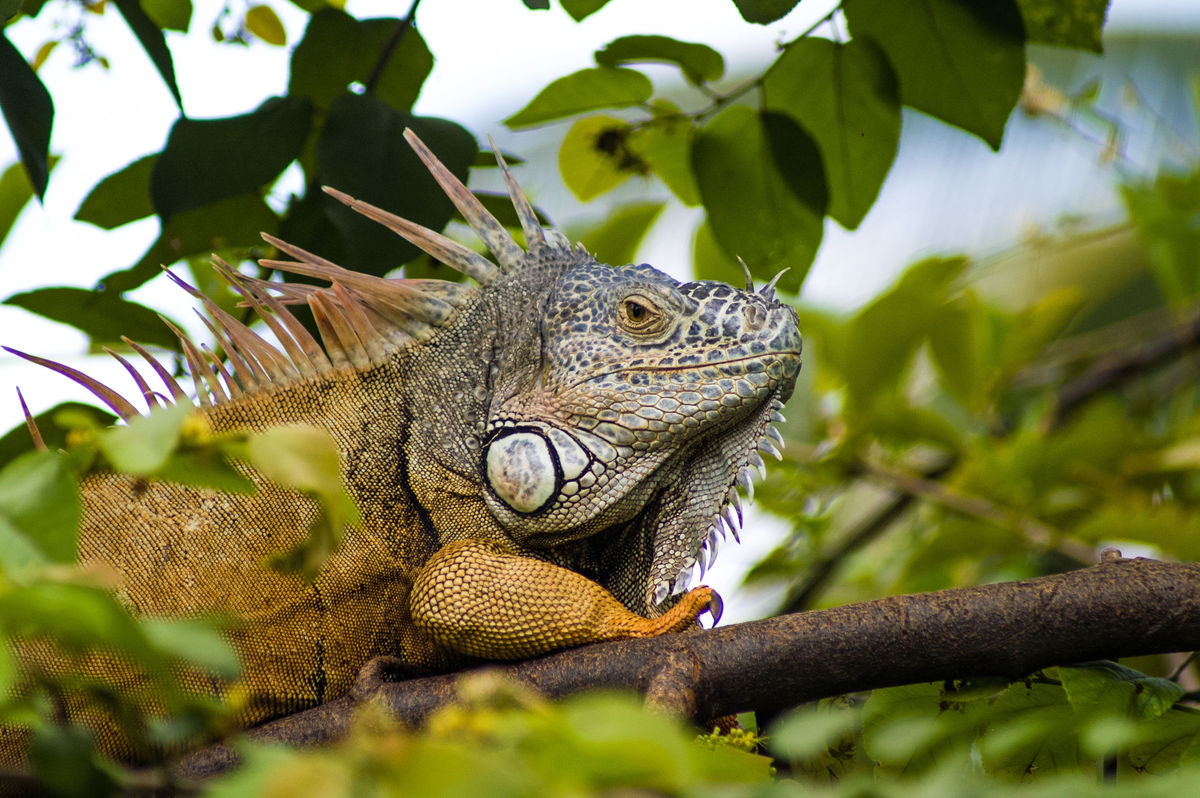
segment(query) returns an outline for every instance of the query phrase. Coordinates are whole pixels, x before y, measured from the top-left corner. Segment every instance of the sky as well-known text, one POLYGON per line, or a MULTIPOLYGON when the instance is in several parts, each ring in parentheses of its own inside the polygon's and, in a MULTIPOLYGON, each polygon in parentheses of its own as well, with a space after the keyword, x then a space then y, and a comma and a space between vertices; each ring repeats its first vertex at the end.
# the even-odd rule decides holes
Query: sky
MULTIPOLYGON (((423 0, 417 24, 438 60, 417 104, 418 113, 453 118, 478 134, 492 133, 504 148, 554 161, 544 133, 510 132, 500 122, 552 79, 592 64, 592 53, 621 34, 660 33, 713 46, 725 56, 728 75, 753 74, 774 58, 776 43, 798 35, 835 5, 831 0, 805 0, 786 18, 770 26, 745 25, 729 0, 615 0, 582 23, 575 23, 555 3, 550 11, 530 12, 517 0, 423 0)), ((91 286, 100 275, 135 262, 159 232, 152 218, 109 232, 70 220, 84 197, 100 179, 139 157, 160 150, 177 112, 169 93, 114 8, 102 16, 88 15, 88 41, 112 66, 75 68, 68 47, 57 48, 40 72, 57 104, 51 151, 62 156, 52 176, 44 205, 29 204, 0 251, 0 297, 46 285, 91 286)), ((1065 210, 1109 221, 1117 211, 1109 177, 1098 171, 1085 190, 1024 192, 1020 204, 1009 201, 1018 181, 1037 178, 1017 173, 1020 144, 1008 140, 998 156, 980 142, 960 135, 956 152, 974 168, 972 184, 949 188, 923 183, 945 155, 905 144, 874 210, 853 234, 830 222, 803 299, 844 309, 861 303, 885 286, 902 266, 923 253, 949 250, 994 251, 1018 239, 1028 225, 1046 225, 1065 210)), ((217 46, 205 37, 167 33, 187 114, 200 119, 250 111, 266 97, 286 91, 288 51, 257 42, 247 47, 217 46)), ((121 387, 128 379, 114 361, 83 357, 87 341, 81 333, 17 309, 0 306, 0 342, 63 361, 121 387)), ((64 378, 0 355, 0 430, 21 420, 12 387, 19 383, 34 413, 68 399, 92 400, 89 394, 64 378)), ((1200 4, 1192 0, 1113 0, 1107 30, 1200 28, 1200 4)), ((678 207, 670 209, 639 255, 680 278, 688 273, 688 242, 673 231, 693 229, 700 211, 678 207)), ((596 219, 613 200, 601 200, 581 209, 547 168, 523 174, 526 191, 560 220, 574 213, 596 219)), ((20 22, 6 32, 27 57, 75 21, 78 7, 51 3, 36 20, 20 22)), ((717 572, 731 581, 784 533, 777 527, 740 547, 725 546, 717 572)), ((185 320, 190 302, 161 278, 129 296, 185 320)), ((400 15, 403 3, 350 0, 347 10, 359 17, 400 15)), ((300 40, 307 16, 284 1, 271 3, 284 20, 290 45, 300 40)), ((221 0, 195 0, 192 28, 208 29, 223 7, 221 0)), ((0 168, 17 158, 10 139, 0 131, 0 168)), ((906 114, 904 137, 930 122, 906 114)), ((731 615, 748 617, 765 604, 746 601, 731 615)), ((670 79, 669 67, 648 68, 655 82, 670 79)), ((618 197, 642 190, 661 193, 661 188, 634 185, 618 197)))

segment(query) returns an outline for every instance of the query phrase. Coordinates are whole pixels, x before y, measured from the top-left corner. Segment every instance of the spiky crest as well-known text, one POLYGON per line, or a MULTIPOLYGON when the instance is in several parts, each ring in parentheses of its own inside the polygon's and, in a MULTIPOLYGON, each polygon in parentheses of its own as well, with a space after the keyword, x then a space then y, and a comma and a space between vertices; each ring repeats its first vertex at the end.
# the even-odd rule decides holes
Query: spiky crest
MULTIPOLYGON (((271 331, 279 344, 267 341, 196 288, 167 270, 168 277, 202 303, 207 315, 199 314, 223 353, 223 358, 205 346, 198 346, 169 320, 162 319, 179 339, 200 407, 218 405, 243 396, 320 377, 345 368, 365 369, 390 359, 396 352, 429 338, 479 293, 479 287, 440 280, 377 277, 349 270, 264 232, 263 239, 292 260, 261 260, 262 266, 328 281, 330 287, 266 281, 243 275, 214 255, 213 267, 271 331), (319 342, 286 307, 295 304, 308 305, 320 331, 319 342)), ((459 271, 483 287, 527 264, 527 254, 504 227, 410 129, 404 137, 497 261, 492 261, 444 235, 326 186, 325 192, 370 219, 381 223, 444 265, 459 271)), ((570 250, 570 243, 556 230, 541 227, 530 204, 492 141, 493 149, 530 250, 548 247, 570 250)), ((152 389, 137 368, 120 354, 106 349, 132 376, 149 409, 191 400, 170 373, 143 346, 123 337, 163 383, 169 396, 152 389)), ((3 346, 6 351, 57 372, 86 387, 125 421, 142 414, 116 391, 73 367, 3 346)), ((36 443, 43 446, 38 428, 26 408, 27 423, 36 443)))

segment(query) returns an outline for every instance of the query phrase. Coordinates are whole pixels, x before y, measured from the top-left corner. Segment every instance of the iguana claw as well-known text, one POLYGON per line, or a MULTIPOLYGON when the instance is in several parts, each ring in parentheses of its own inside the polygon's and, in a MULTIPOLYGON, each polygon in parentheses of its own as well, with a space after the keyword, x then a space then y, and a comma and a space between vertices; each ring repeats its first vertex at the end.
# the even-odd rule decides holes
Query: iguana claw
POLYGON ((712 590, 708 608, 708 611, 712 619, 712 626, 715 627, 719 622, 723 613, 723 600, 719 594, 714 590, 712 590))

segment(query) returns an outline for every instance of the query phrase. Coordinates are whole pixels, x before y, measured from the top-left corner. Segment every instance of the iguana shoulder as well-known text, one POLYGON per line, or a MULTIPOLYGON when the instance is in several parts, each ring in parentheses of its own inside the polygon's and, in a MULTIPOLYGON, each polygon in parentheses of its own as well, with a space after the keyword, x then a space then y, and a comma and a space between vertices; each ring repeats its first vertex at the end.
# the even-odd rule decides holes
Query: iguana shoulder
MULTIPOLYGON (((230 633, 242 654, 245 724, 344 694, 364 661, 385 654, 422 667, 446 668, 466 657, 514 659, 588 641, 670 632, 689 627, 715 599, 707 587, 688 591, 693 573, 710 566, 725 530, 740 523, 739 488, 749 491, 763 451, 776 452, 773 424, 793 388, 801 357, 795 313, 767 287, 757 292, 709 282, 680 283, 647 265, 606 266, 540 222, 497 152, 526 244, 522 246, 413 134, 405 136, 492 255, 490 260, 447 237, 330 189, 332 196, 386 226, 473 282, 384 278, 352 272, 278 239, 266 237, 287 259, 262 264, 329 284, 265 282, 216 265, 271 332, 271 342, 177 279, 205 305, 221 358, 181 335, 200 416, 214 431, 255 430, 301 422, 327 431, 341 454, 345 484, 362 517, 311 584, 264 567, 264 557, 298 543, 317 510, 311 501, 242 466, 258 491, 236 495, 112 473, 91 474, 84 482, 80 559, 106 563, 120 574, 118 593, 132 611, 152 615, 227 613, 239 621, 230 633), (299 304, 311 310, 320 336, 311 335, 287 308, 299 304)), ((128 366, 149 406, 193 401, 150 355, 139 347, 165 394, 128 366)), ((22 354, 84 383, 126 420, 140 413, 118 393, 65 366, 22 354)))

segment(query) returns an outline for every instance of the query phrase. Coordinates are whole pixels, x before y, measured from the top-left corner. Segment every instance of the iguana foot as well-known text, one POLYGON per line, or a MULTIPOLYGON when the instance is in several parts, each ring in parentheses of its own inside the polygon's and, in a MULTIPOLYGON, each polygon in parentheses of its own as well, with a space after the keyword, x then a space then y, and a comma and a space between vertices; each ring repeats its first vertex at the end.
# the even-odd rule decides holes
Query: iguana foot
POLYGON ((647 619, 636 616, 623 619, 623 623, 628 625, 628 632, 616 636, 640 638, 682 632, 697 626, 702 615, 707 612, 711 616, 714 627, 719 621, 723 610, 723 602, 719 594, 710 587, 700 586, 687 592, 676 605, 657 618, 647 619))

